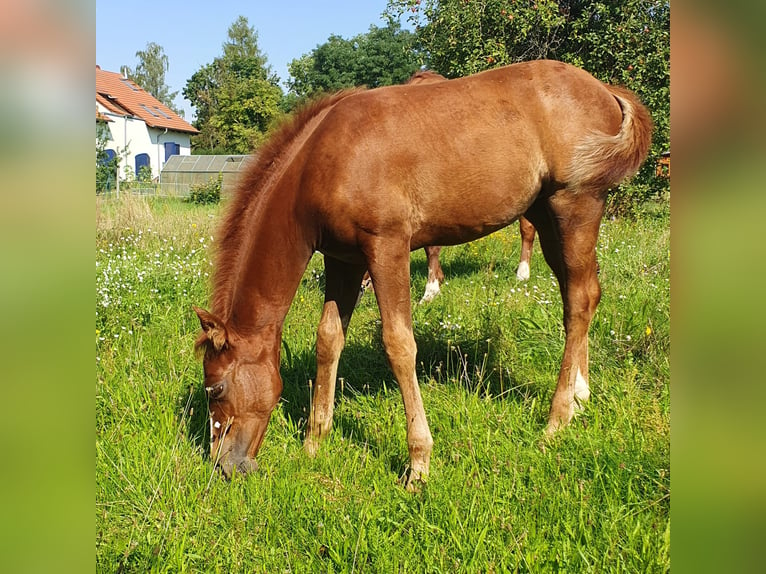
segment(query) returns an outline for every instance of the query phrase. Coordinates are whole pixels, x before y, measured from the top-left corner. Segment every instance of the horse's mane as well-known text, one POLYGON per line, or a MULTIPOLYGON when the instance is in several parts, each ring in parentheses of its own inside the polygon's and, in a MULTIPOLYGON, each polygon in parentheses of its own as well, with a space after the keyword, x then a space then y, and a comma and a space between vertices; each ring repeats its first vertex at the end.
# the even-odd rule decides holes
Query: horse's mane
POLYGON ((311 121, 345 98, 361 90, 349 89, 311 101, 292 114, 272 131, 266 142, 254 154, 240 179, 220 225, 218 232, 211 311, 226 324, 230 318, 233 294, 242 262, 241 254, 250 244, 251 223, 271 182, 280 174, 280 169, 295 153, 299 148, 295 143, 300 143, 306 138, 298 138, 309 125, 312 132, 319 123, 311 121))

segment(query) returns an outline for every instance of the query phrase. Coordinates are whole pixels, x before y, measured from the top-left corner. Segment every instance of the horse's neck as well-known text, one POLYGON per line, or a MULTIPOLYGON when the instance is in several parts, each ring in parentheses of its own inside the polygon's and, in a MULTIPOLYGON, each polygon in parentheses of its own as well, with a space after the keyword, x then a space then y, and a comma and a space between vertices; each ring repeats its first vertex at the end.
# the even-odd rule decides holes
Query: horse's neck
POLYGON ((259 222, 255 222, 250 244, 246 246, 239 263, 240 267, 232 294, 230 324, 236 331, 244 334, 257 331, 265 327, 276 326, 279 332, 312 253, 310 245, 292 217, 288 216, 283 209, 268 209, 262 215, 259 222))

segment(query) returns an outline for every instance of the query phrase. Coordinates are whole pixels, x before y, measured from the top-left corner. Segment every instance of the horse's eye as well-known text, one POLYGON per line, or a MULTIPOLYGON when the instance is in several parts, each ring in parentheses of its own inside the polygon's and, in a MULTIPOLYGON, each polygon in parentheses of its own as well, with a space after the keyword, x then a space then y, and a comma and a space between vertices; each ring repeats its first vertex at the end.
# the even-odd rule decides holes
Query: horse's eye
POLYGON ((224 390, 224 386, 225 386, 223 382, 216 384, 205 388, 205 389, 210 399, 214 399, 220 397, 224 390))

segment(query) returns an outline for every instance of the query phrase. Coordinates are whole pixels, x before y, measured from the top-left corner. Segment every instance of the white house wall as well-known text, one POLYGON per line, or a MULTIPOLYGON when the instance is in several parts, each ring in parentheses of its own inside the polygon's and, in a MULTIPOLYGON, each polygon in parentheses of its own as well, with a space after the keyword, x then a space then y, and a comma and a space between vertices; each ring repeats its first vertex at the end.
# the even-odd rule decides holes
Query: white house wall
POLYGON ((119 172, 121 178, 125 178, 128 172, 126 168, 130 166, 130 171, 135 177, 136 156, 145 153, 149 156, 153 178, 158 178, 165 161, 164 143, 173 142, 180 146, 179 155, 190 155, 190 134, 182 132, 148 127, 144 121, 136 117, 121 116, 112 113, 104 107, 97 103, 98 111, 113 121, 107 122, 111 136, 106 148, 111 149, 120 157, 119 172), (127 157, 122 155, 127 148, 127 157))

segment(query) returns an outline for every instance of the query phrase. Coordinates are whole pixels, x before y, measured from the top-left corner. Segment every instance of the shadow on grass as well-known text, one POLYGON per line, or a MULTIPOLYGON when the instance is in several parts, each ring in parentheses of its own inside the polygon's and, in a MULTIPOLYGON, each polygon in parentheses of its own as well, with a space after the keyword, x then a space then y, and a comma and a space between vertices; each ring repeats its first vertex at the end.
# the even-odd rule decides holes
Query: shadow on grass
MULTIPOLYGON (((452 258, 442 258, 440 261, 447 282, 456 277, 474 275, 480 272, 485 266, 478 260, 459 254, 452 258)), ((411 284, 424 286, 428 277, 428 269, 427 260, 419 258, 411 260, 411 284)), ((450 249, 449 246, 444 249, 450 249)))
MULTIPOLYGON (((453 338, 448 341, 432 331, 420 331, 416 336, 418 350, 416 366, 419 380, 429 379, 440 385, 462 388, 464 392, 506 400, 522 402, 541 397, 547 390, 521 379, 507 364, 506 352, 502 344, 502 334, 498 332, 490 333, 487 339, 453 338)), ((341 354, 336 385, 336 404, 340 396, 352 400, 361 395, 372 396, 396 388, 397 384, 384 351, 379 328, 371 343, 353 342, 353 335, 341 354)), ((310 391, 308 380, 315 380, 316 368, 315 350, 311 348, 292 355, 289 360, 283 360, 282 372, 283 384, 283 411, 295 426, 305 429, 310 407, 310 391)), ((348 418, 340 426, 348 429, 349 438, 376 447, 375 443, 365 432, 364 423, 348 418)), ((340 414, 334 415, 339 422, 340 414)))
POLYGON ((192 385, 190 390, 191 398, 188 393, 182 397, 181 408, 186 408, 187 400, 189 404, 189 423, 187 426, 187 435, 190 442, 199 448, 206 459, 209 455, 210 445, 209 446, 208 411, 207 397, 204 389, 204 385, 201 377, 199 383, 192 385))

